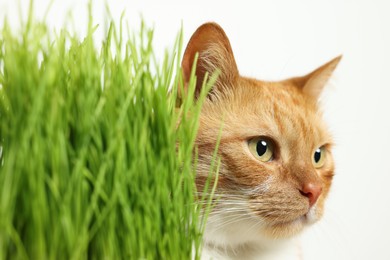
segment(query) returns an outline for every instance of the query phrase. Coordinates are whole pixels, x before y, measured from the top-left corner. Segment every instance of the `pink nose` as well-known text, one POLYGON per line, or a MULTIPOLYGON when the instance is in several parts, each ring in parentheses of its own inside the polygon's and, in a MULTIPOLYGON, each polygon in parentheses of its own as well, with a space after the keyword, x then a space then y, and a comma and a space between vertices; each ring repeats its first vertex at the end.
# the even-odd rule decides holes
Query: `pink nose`
POLYGON ((309 199, 309 206, 311 207, 315 204, 322 192, 322 186, 318 184, 310 183, 305 183, 301 190, 300 191, 301 194, 309 199))

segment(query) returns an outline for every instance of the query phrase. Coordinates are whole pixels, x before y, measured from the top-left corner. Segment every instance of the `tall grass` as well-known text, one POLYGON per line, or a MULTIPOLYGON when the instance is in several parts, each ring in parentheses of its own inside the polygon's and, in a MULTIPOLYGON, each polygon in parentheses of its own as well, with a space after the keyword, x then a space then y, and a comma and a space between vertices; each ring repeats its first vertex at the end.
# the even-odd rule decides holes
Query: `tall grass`
MULTIPOLYGON (((0 246, 0 259, 189 259, 193 256, 199 256, 202 221, 195 203, 194 169, 193 165, 194 143, 201 102, 194 102, 191 94, 184 98, 181 109, 175 109, 176 95, 181 73, 177 71, 180 63, 181 37, 177 39, 172 52, 167 53, 162 63, 155 62, 152 44, 153 31, 143 26, 138 34, 123 30, 122 21, 118 29, 112 22, 100 49, 96 48, 94 42, 94 24, 90 15, 86 38, 81 39, 64 29, 55 34, 50 32, 45 22, 36 22, 31 13, 20 32, 15 32, 6 23, 0 33, 0 246)), ((194 86, 194 77, 189 85, 194 86)))

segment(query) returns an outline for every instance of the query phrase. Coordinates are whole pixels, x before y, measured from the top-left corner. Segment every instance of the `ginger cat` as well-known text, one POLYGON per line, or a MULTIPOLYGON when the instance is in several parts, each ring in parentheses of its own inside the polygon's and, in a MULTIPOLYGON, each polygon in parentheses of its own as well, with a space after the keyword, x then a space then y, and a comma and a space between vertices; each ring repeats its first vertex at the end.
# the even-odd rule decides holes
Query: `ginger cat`
POLYGON ((198 191, 202 191, 209 172, 210 164, 222 124, 223 128, 218 153, 221 159, 218 182, 215 194, 215 202, 207 220, 204 236, 202 259, 299 259, 297 252, 282 255, 281 244, 321 218, 324 208, 324 202, 329 191, 334 173, 334 165, 331 152, 332 138, 321 118, 317 103, 320 94, 342 56, 336 58, 305 76, 292 78, 277 82, 268 82, 240 76, 238 71, 229 40, 221 27, 214 23, 206 23, 198 28, 188 43, 182 62, 182 67, 185 81, 188 81, 194 61, 195 53, 199 54, 196 69, 197 82, 195 96, 199 95, 206 72, 210 75, 218 69, 220 73, 217 81, 209 93, 203 105, 200 117, 200 125, 196 141, 198 152, 197 175, 196 180, 198 191))

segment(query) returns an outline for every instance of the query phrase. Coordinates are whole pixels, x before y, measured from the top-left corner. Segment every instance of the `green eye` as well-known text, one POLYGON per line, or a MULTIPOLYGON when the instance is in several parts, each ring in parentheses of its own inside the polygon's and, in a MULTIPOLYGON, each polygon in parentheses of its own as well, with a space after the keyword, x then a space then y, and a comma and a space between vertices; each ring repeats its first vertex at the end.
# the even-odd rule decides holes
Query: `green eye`
POLYGON ((263 162, 267 162, 272 160, 274 156, 274 146, 272 142, 268 139, 264 137, 258 137, 260 138, 256 138, 249 140, 248 145, 249 145, 249 149, 254 156, 254 157, 263 162))
POLYGON ((324 165, 325 161, 325 149, 324 147, 320 147, 314 151, 313 158, 313 164, 315 168, 320 168, 324 165))

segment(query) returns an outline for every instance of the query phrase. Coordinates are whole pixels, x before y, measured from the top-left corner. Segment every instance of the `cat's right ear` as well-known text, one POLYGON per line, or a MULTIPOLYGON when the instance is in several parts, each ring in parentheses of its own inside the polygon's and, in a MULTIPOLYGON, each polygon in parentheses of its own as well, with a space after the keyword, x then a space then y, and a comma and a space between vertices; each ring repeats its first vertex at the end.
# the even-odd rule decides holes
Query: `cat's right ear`
POLYGON ((210 76, 218 70, 219 74, 217 81, 214 86, 212 91, 222 91, 224 87, 233 85, 238 76, 238 71, 230 43, 223 29, 217 23, 206 23, 199 27, 192 36, 186 48, 182 61, 182 68, 184 80, 184 91, 188 92, 188 84, 196 55, 198 52, 198 58, 195 70, 196 80, 195 97, 198 97, 201 90, 206 73, 210 76))
POLYGON ((298 77, 291 79, 294 83, 296 85, 301 89, 304 94, 314 99, 314 100, 318 100, 319 97, 326 84, 329 80, 340 61, 342 57, 341 55, 323 65, 307 75, 302 77, 298 77))

